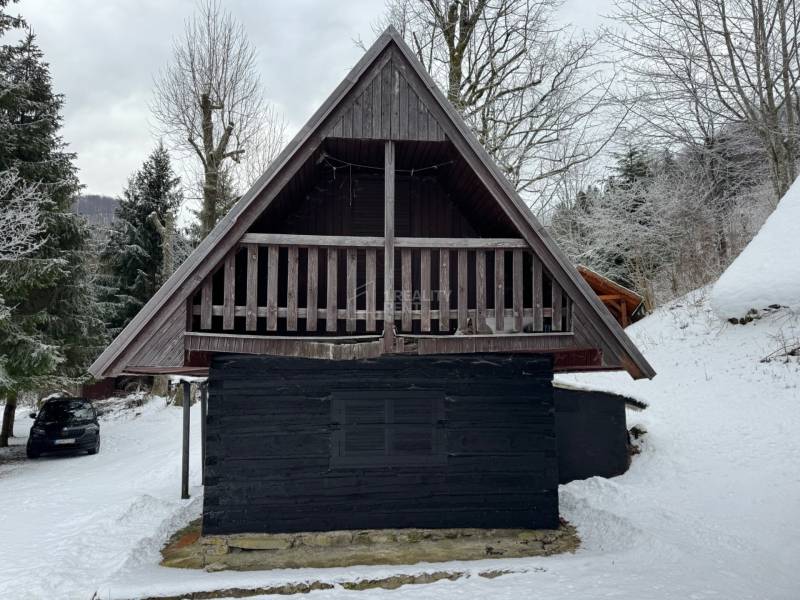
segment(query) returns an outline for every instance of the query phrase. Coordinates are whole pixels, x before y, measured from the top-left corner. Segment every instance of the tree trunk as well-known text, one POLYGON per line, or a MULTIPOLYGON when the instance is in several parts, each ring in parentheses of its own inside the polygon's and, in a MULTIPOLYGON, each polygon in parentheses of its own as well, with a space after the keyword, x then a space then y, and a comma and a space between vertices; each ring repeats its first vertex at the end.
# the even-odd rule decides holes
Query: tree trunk
POLYGON ((167 397, 168 393, 168 387, 169 379, 167 375, 155 375, 153 378, 153 384, 151 389, 151 393, 156 396, 167 397))
POLYGON ((17 392, 9 392, 6 396, 6 402, 3 414, 2 426, 0 429, 0 447, 7 447, 8 445, 9 438, 13 436, 13 428, 17 403, 17 392))
POLYGON ((218 202, 218 183, 219 175, 216 165, 207 164, 206 168, 203 189, 203 208, 201 216, 201 236, 204 237, 212 230, 216 223, 217 219, 216 211, 218 202))

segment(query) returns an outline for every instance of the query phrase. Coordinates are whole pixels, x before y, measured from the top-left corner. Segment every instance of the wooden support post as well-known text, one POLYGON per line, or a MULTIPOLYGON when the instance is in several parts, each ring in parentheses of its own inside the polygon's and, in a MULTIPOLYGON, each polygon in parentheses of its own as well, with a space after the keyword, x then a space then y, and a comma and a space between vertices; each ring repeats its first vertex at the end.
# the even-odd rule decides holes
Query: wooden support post
POLYGON ((190 435, 190 415, 191 385, 189 381, 182 381, 183 391, 183 401, 182 412, 183 416, 182 457, 181 499, 189 499, 189 457, 190 435))
POLYGON ((207 407, 208 385, 207 381, 200 385, 201 397, 201 414, 200 423, 201 445, 201 469, 202 483, 205 484, 205 473, 206 451, 206 425, 207 407))
POLYGON ((385 144, 384 185, 384 342, 386 351, 392 351, 394 344, 394 319, 395 301, 394 276, 395 194, 395 146, 393 141, 387 140, 385 144))

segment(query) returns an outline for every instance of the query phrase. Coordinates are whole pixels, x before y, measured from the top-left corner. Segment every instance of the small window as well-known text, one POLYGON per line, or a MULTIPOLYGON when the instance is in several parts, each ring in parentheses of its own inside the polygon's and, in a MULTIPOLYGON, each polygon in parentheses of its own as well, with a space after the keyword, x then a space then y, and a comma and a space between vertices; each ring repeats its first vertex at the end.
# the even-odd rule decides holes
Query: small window
POLYGON ((331 467, 372 467, 414 465, 440 465, 446 463, 444 416, 444 396, 442 392, 426 390, 398 392, 376 390, 370 391, 333 392, 331 400, 333 425, 331 467))

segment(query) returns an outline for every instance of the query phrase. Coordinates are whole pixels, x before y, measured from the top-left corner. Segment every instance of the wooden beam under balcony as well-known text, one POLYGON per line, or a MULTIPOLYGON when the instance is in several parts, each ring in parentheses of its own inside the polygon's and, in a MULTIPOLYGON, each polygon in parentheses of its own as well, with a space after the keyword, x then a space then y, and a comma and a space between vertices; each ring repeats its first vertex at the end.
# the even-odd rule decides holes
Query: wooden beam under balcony
POLYGON ((184 347, 186 351, 201 352, 215 352, 283 356, 337 360, 376 358, 383 353, 383 340, 378 336, 322 337, 293 337, 190 332, 184 333, 184 347))

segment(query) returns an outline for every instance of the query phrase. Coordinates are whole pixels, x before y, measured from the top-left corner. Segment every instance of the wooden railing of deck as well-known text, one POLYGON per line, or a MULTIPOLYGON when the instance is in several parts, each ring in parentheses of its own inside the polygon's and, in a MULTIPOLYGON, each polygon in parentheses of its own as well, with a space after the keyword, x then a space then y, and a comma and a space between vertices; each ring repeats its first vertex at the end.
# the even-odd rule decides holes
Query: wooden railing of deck
POLYGON ((394 252, 399 269, 397 277, 384 261, 384 238, 359 236, 320 236, 250 233, 241 239, 242 255, 247 257, 245 305, 235 304, 236 253, 231 254, 224 263, 222 304, 213 304, 213 277, 206 278, 201 287, 199 305, 193 306, 193 314, 200 316, 200 330, 212 330, 212 316, 222 316, 222 331, 233 331, 236 317, 244 317, 246 332, 256 332, 259 319, 265 319, 266 332, 279 330, 278 319, 285 319, 285 332, 297 332, 299 319, 305 320, 305 335, 323 331, 336 333, 342 320, 347 333, 377 333, 384 318, 386 305, 390 307, 396 332, 449 335, 457 331, 475 334, 497 332, 529 333, 571 331, 571 303, 556 282, 550 278, 524 240, 516 239, 394 237, 394 252), (379 311, 377 284, 379 272, 384 275, 384 296, 389 295, 390 301, 379 311), (286 272, 285 303, 278 305, 278 273, 286 272), (259 254, 266 255, 266 282, 258 282, 259 254), (266 305, 258 305, 258 289, 266 285, 266 305), (345 306, 338 306, 340 285, 345 287, 345 306), (305 306, 299 306, 299 286, 305 286, 305 306), (547 302, 543 299, 546 279, 552 295, 547 302), (279 271, 279 258, 285 248, 286 266, 279 271), (325 274, 325 289, 320 289, 320 266, 325 274), (339 261, 344 261, 343 279, 340 275, 339 261), (507 279, 507 262, 512 277, 507 279))

